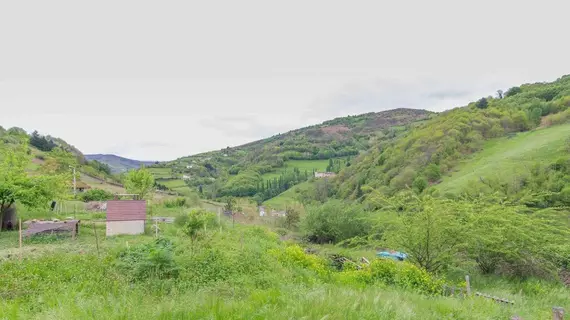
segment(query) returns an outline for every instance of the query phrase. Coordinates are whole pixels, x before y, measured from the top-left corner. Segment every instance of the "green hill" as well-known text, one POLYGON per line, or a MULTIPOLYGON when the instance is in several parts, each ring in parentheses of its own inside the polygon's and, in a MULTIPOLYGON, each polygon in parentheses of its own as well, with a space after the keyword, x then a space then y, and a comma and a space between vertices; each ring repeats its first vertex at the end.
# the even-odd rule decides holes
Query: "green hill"
POLYGON ((449 193, 459 194, 467 190, 470 184, 477 183, 482 179, 498 178, 504 181, 512 181, 529 172, 536 163, 547 165, 554 163, 562 157, 567 157, 569 152, 570 130, 570 123, 546 128, 539 128, 532 131, 520 133, 514 136, 498 138, 487 141, 481 151, 462 161, 450 175, 442 178, 442 182, 435 187, 444 194, 449 193))
POLYGON ((362 197, 367 198, 367 194, 374 190, 388 196, 409 188, 421 193, 428 190, 429 184, 438 184, 442 178, 451 175, 452 179, 443 178, 443 183, 438 189, 453 192, 465 182, 473 180, 464 172, 477 172, 496 175, 514 168, 503 162, 491 166, 490 162, 515 156, 514 161, 528 159, 537 160, 555 157, 563 141, 567 127, 533 130, 566 122, 570 119, 570 76, 564 76, 554 82, 527 84, 509 89, 504 96, 483 98, 466 106, 441 113, 409 131, 399 139, 378 142, 354 160, 352 166, 341 171, 338 177, 335 193, 337 197, 353 199, 362 197), (480 159, 485 162, 468 163, 480 159), (485 158, 494 154, 497 158, 485 158), (462 169, 458 174, 453 172, 462 169))
POLYGON ((212 199, 222 196, 255 196, 262 200, 268 199, 287 189, 294 184, 304 181, 313 174, 313 170, 340 170, 354 157, 379 141, 386 141, 399 136, 410 128, 433 116, 433 113, 424 110, 406 109, 397 109, 380 112, 339 118, 324 122, 321 124, 299 129, 243 145, 182 158, 166 163, 162 163, 152 167, 159 168, 171 168, 170 177, 157 172, 156 178, 167 179, 179 179, 184 178, 189 187, 198 190, 201 186, 205 196, 212 199), (335 159, 332 167, 328 168, 328 159, 335 159), (272 183, 276 179, 275 183, 268 188, 268 182, 272 183))

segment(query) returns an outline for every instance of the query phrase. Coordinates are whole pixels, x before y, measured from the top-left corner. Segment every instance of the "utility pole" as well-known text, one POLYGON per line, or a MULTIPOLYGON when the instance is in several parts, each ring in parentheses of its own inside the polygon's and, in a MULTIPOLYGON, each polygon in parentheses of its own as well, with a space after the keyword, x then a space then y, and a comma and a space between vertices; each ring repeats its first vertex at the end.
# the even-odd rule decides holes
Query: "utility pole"
POLYGON ((70 165, 69 167, 73 169, 73 187, 74 197, 76 197, 76 168, 70 165))

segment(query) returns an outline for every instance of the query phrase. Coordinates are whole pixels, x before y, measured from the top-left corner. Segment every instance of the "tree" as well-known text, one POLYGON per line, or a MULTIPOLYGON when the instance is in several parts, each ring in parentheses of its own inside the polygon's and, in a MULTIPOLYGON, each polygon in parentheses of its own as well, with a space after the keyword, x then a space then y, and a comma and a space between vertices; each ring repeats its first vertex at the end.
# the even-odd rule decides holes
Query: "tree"
POLYGON ((488 102, 487 98, 484 98, 484 97, 480 99, 476 102, 476 107, 480 109, 486 109, 488 106, 488 102))
POLYGON ((413 189, 418 193, 422 193, 427 187, 428 186, 428 182, 426 178, 422 176, 417 176, 419 177, 416 177, 412 184, 413 189))
POLYGON ((202 194, 203 194, 203 189, 202 185, 199 185, 199 193, 202 194))
POLYGON ((153 175, 145 168, 143 167, 137 170, 131 170, 126 174, 124 184, 127 192, 134 194, 138 194, 141 199, 146 199, 151 193, 155 183, 153 175))
POLYGON ((520 87, 516 87, 516 86, 509 89, 505 92, 505 97, 510 97, 522 92, 522 89, 520 87))
POLYGON ((390 244, 398 248, 402 248, 409 256, 411 261, 421 267, 431 272, 435 272, 449 265, 455 254, 457 253, 462 240, 461 234, 461 225, 455 214, 453 203, 449 201, 439 201, 426 196, 424 199, 414 198, 418 206, 418 210, 411 210, 402 216, 398 226, 386 232, 386 238, 390 244))
POLYGON ((56 175, 41 175, 29 176, 25 169, 31 160, 27 152, 28 147, 26 143, 12 148, 9 147, 4 150, 0 164, 0 225, 3 220, 3 214, 17 202, 30 208, 47 208, 50 201, 64 196, 69 186, 68 176, 60 174, 56 175))
POLYGON ((497 97, 500 99, 504 98, 503 97, 503 90, 499 90, 501 89, 497 90, 497 97))
POLYGON ((286 217, 285 222, 287 226, 288 229, 296 228, 300 220, 300 215, 299 211, 293 208, 287 208, 286 211, 286 217))

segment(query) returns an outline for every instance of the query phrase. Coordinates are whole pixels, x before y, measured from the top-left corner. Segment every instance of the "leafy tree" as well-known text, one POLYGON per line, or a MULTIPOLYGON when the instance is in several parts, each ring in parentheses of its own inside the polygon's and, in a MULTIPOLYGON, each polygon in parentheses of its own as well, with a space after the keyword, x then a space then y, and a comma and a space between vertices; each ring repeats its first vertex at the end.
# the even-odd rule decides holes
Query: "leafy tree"
POLYGON ((370 230, 369 213, 365 211, 363 207, 357 204, 353 204, 337 200, 330 200, 322 205, 308 207, 307 212, 302 221, 302 229, 304 234, 310 241, 318 243, 326 243, 330 242, 335 243, 358 236, 365 236, 370 230))
POLYGON ((522 92, 522 89, 520 87, 516 86, 507 90, 507 92, 505 92, 505 96, 507 97, 511 97, 522 92))
POLYGON ((203 189, 202 185, 199 185, 199 193, 202 194, 203 194, 203 189))
POLYGON ((124 184, 127 192, 134 194, 138 194, 141 199, 146 199, 152 192, 154 185, 155 181, 153 175, 145 168, 143 167, 137 170, 131 170, 126 174, 124 184))
POLYGON ((476 102, 476 107, 480 109, 486 109, 488 106, 488 102, 487 98, 484 98, 484 97, 480 99, 476 102))
POLYGON ((416 177, 412 184, 413 189, 418 193, 422 193, 428 186, 428 182, 426 178, 422 176, 417 176, 419 177, 416 177))
POLYGON ((410 260, 414 263, 430 272, 436 272, 449 265, 458 251, 462 240, 462 227, 455 215, 455 209, 452 202, 437 201, 430 197, 426 197, 422 199, 414 198, 418 206, 418 210, 410 211, 403 215, 397 227, 387 232, 386 236, 388 243, 398 248, 402 248, 405 252, 409 254, 410 260))
POLYGON ((53 141, 48 139, 44 136, 40 135, 37 131, 34 131, 30 137, 29 141, 30 145, 31 145, 42 151, 46 151, 46 152, 50 151, 57 146, 53 141))
POLYGON ((441 173, 439 165, 432 163, 428 165, 425 170, 425 175, 429 182, 434 182, 438 181, 441 177, 441 173))
POLYGON ((8 147, 3 150, 2 159, 0 163, 0 222, 2 221, 3 215, 7 209, 11 208, 16 202, 31 208, 35 208, 48 207, 49 201, 64 196, 69 186, 68 176, 62 175, 41 175, 29 176, 25 169, 31 159, 27 152, 27 145, 23 144, 12 148, 8 147))
POLYGON ((498 99, 503 99, 503 90, 499 90, 501 89, 497 90, 497 95, 498 99))
POLYGON ((296 228, 300 220, 300 214, 298 210, 290 207, 286 209, 286 214, 285 223, 289 229, 296 228))

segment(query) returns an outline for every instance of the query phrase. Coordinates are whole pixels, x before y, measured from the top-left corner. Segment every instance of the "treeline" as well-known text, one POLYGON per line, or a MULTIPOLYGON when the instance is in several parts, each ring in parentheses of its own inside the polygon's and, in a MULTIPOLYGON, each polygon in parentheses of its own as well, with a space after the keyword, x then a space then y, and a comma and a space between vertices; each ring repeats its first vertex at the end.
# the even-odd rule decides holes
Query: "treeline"
POLYGON ((49 139, 44 136, 39 134, 38 131, 34 131, 30 137, 29 139, 29 143, 30 145, 35 147, 39 150, 41 151, 48 152, 57 147, 57 145, 53 140, 49 139))
POLYGON ((421 193, 431 183, 436 183, 441 176, 451 171, 461 159, 481 149, 486 140, 532 129, 541 125, 541 119, 550 115, 564 114, 570 106, 570 76, 565 76, 554 82, 525 85, 509 89, 505 94, 500 93, 496 98, 488 97, 464 107, 447 111, 417 127, 401 138, 394 141, 380 141, 365 154, 358 157, 351 166, 340 173, 335 192, 338 197, 356 199, 363 185, 389 195, 406 188, 414 188, 421 193))

